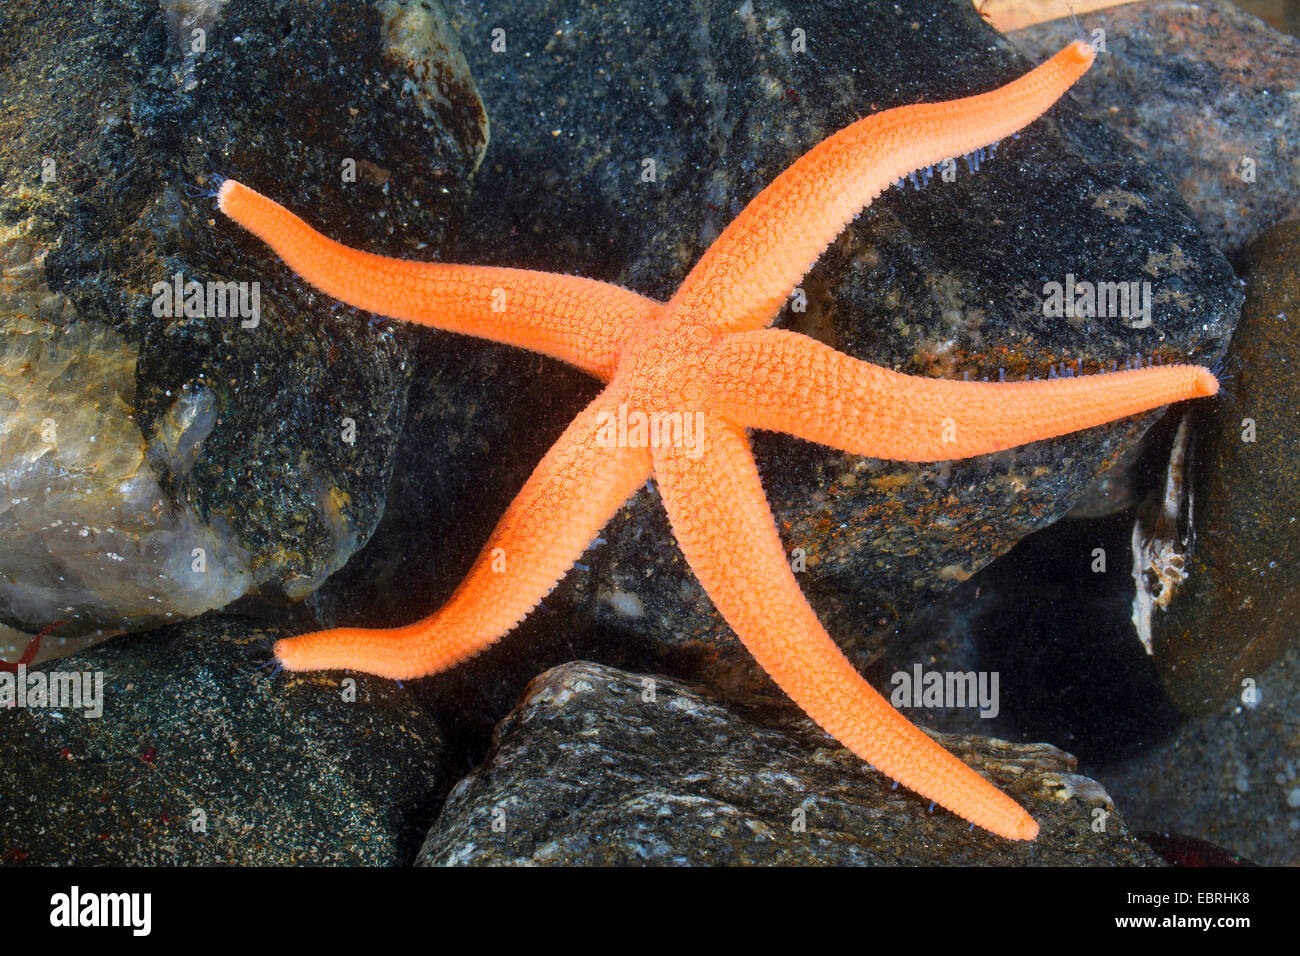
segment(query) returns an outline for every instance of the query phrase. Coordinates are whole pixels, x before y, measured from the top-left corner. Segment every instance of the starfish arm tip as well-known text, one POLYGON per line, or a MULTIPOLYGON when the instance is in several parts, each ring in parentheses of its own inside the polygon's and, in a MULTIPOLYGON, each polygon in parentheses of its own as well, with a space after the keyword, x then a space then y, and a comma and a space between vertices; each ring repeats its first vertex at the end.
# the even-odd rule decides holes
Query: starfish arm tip
POLYGON ((410 654, 409 639, 412 635, 401 633, 409 629, 390 629, 339 628, 312 632, 278 640, 271 651, 283 670, 294 672, 352 670, 396 680, 414 679, 436 672, 441 668, 424 664, 410 654))
POLYGON ((1220 389, 1220 383, 1212 371, 1199 366, 1196 373, 1195 389, 1197 397, 1210 397, 1216 395, 1220 389))
POLYGON ((1035 841, 1040 833, 1039 825, 1032 815, 1009 796, 994 788, 991 794, 991 802, 986 801, 971 807, 967 812, 957 811, 966 820, 1002 838, 1018 841, 1035 841))
POLYGON ((1068 45, 1063 52, 1071 59, 1081 65, 1086 67, 1091 65, 1095 59, 1095 52, 1090 44, 1082 40, 1077 40, 1068 45))
POLYGON ((299 671, 308 669, 309 665, 302 660, 301 650, 302 644, 300 638, 285 638, 275 642, 272 649, 273 655, 285 670, 292 671, 299 671))
POLYGON ((1032 816, 1022 810, 1022 818, 1014 822, 1012 833, 1008 834, 1011 839, 1027 841, 1032 841, 1036 839, 1039 833, 1039 826, 1032 816))
POLYGON ((233 195, 237 189, 242 188, 242 184, 231 178, 227 178, 222 183, 217 193, 217 200, 218 208, 229 214, 228 207, 233 195))

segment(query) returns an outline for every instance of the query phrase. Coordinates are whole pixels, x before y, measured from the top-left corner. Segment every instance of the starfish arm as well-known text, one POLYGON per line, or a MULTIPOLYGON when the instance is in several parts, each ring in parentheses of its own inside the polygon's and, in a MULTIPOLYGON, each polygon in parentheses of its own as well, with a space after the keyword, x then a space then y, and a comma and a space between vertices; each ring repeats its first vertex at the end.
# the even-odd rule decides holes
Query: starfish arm
POLYGON ((337 628, 280 640, 273 652, 288 670, 354 669, 396 679, 416 678, 440 672, 485 649, 514 628, 555 586, 627 498, 646 482, 652 467, 647 449, 606 447, 601 442, 603 416, 612 403, 604 393, 579 414, 545 456, 507 510, 463 582, 439 611, 411 625, 390 629, 337 628))
POLYGON ((1208 369, 1192 365, 1157 366, 1111 373, 1023 382, 972 382, 909 376, 848 356, 806 336, 785 330, 769 329, 723 336, 709 368, 706 388, 716 403, 715 412, 728 421, 751 427, 778 431, 861 455, 907 461, 944 461, 989 453, 1088 428, 1174 402, 1217 394, 1218 382, 1208 369))
POLYGON ((525 348, 566 361, 606 382, 613 375, 617 354, 631 332, 652 320, 662 304, 613 284, 578 277, 518 269, 401 260, 355 250, 323 236, 285 208, 237 181, 226 180, 218 193, 218 205, 224 213, 268 244, 299 276, 328 295, 368 312, 525 348))
POLYGON ((857 755, 909 788, 976 824, 1010 839, 1033 839, 1038 829, 1030 814, 906 720, 860 676, 824 630, 800 590, 788 564, 743 430, 706 416, 703 437, 704 456, 693 459, 675 449, 654 449, 656 478, 678 545, 714 604, 764 670, 819 725, 857 755))
POLYGON ((1091 65, 1094 55, 1088 44, 1076 42, 1021 78, 988 93, 945 102, 900 107, 866 117, 831 136, 796 161, 754 198, 703 255, 676 293, 670 305, 698 316, 716 316, 719 327, 734 330, 756 329, 770 324, 796 285, 845 226, 890 184, 910 172, 973 151, 1010 135, 1042 115, 1091 65))

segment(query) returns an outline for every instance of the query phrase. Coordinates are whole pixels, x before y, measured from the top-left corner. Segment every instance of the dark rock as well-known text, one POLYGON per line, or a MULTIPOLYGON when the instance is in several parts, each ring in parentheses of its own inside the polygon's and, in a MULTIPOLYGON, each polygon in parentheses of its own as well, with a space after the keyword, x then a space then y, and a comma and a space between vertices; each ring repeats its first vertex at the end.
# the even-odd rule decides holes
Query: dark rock
POLYGON ((1137 464, 1142 452, 1142 447, 1146 440, 1144 435, 1144 440, 1134 445, 1097 479, 1094 483, 1073 505, 1067 514, 1068 518, 1083 519, 1101 518, 1120 512, 1136 505, 1140 500, 1139 482, 1140 476, 1137 471, 1137 464))
POLYGON ((1224 700, 1241 692, 1244 681, 1255 679, 1300 633, 1300 457, 1300 295, 1300 219, 1274 227, 1249 246, 1241 260, 1248 296, 1230 353, 1228 395, 1198 427, 1190 455, 1192 537, 1186 549, 1184 575, 1166 609, 1150 612, 1155 660, 1171 698, 1184 712, 1201 713, 1216 710, 1224 700))
POLYGON ((1256 676, 1252 695, 1239 696, 1221 705, 1216 711, 1187 720, 1172 735, 1137 758, 1095 770, 1134 829, 1170 830, 1210 842, 1261 865, 1288 866, 1300 865, 1300 735, 1296 716, 1300 711, 1300 645, 1293 641, 1282 657, 1256 676))
POLYGON ((787 864, 846 864, 1159 865, 1159 858, 1131 834, 1096 781, 1075 774, 1073 757, 1047 745, 1016 745, 990 738, 936 735, 939 740, 1025 805, 1044 828, 1035 843, 1012 843, 975 829, 942 809, 927 814, 927 801, 898 788, 839 746, 787 706, 755 701, 727 706, 694 687, 577 661, 541 674, 499 728, 488 761, 454 788, 416 861, 424 865, 540 864, 787 864))
MULTIPOLYGON (((1084 114, 1118 131, 1173 182, 1202 228, 1223 250, 1234 255, 1268 226, 1300 215, 1300 149, 1293 132, 1300 127, 1300 42, 1225 0, 1149 0, 1091 12, 1080 17, 1084 30, 1104 29, 1107 49, 1073 92, 1084 114)), ((1007 37, 1034 59, 1048 55, 1077 35, 1069 17, 1017 30, 1007 37)), ((1136 204, 1146 201, 1140 193, 1131 199, 1136 204)))
MULTIPOLYGON (((195 612, 194 606, 166 606, 166 595, 183 590, 168 567, 163 584, 144 594, 165 606, 154 616, 96 600, 96 581, 111 583, 117 553, 138 576, 192 550, 185 537, 195 524, 228 552, 232 588, 209 592, 206 607, 220 606, 247 590, 298 600, 311 592, 367 539, 381 515, 409 385, 408 333, 343 313, 291 275, 258 241, 214 212, 210 198, 193 194, 218 171, 267 190, 342 240, 392 254, 417 255, 439 242, 461 208, 487 136, 483 107, 435 0, 338 0, 327 5, 278 0, 253 3, 55 0, 0 8, 0 95, 6 103, 0 122, 0 334, 12 340, 17 322, 109 328, 114 336, 123 415, 117 450, 137 458, 148 448, 148 490, 125 504, 86 492, 101 546, 69 564, 60 553, 29 559, 20 579, 31 595, 58 579, 90 589, 91 601, 62 592, 20 608, 0 599, 0 619, 31 632, 74 611, 68 631, 99 626, 138 628, 195 612), (157 315, 155 285, 179 274, 188 281, 261 283, 256 327, 205 305, 200 315, 157 315), (114 511, 186 517, 172 534, 114 524, 114 511), (355 441, 344 438, 348 418, 355 422, 355 441), (344 177, 349 162, 356 164, 356 182, 344 177)), ((68 400, 75 403, 87 378, 74 374, 68 400)))
MULTIPOLYGON (((666 297, 729 219, 783 168, 825 136, 865 113, 923 99, 945 99, 994 88, 1031 67, 963 1, 914 0, 901 6, 839 2, 805 5, 694 2, 663 6, 629 2, 582 6, 537 0, 510 5, 475 1, 455 6, 452 18, 493 119, 493 141, 475 183, 467 227, 456 244, 455 259, 584 273, 666 297), (794 29, 806 31, 807 53, 790 52, 794 29), (657 181, 641 182, 646 157, 656 160, 657 181), (504 29, 505 50, 492 52, 493 29, 504 29)), ((1241 293, 1225 260, 1193 224, 1176 192, 1101 124, 1083 119, 1068 97, 971 176, 961 163, 956 182, 888 192, 851 226, 805 281, 809 311, 780 317, 864 358, 915 374, 1043 376, 1054 363, 1081 361, 1087 372, 1140 353, 1213 362, 1234 322, 1241 293), (1151 329, 1131 329, 1118 318, 1087 322, 1043 319, 1042 284, 1069 274, 1153 282, 1157 313, 1151 329)), ((865 663, 895 623, 1033 530, 1056 520, 1154 419, 1151 414, 1001 454, 953 464, 917 465, 861 459, 773 435, 757 435, 758 457, 785 543, 806 553, 805 585, 830 631, 865 663)), ((333 581, 320 600, 327 621, 398 624, 431 613, 445 600, 531 468, 597 386, 554 363, 490 346, 466 347, 454 358, 437 345, 421 352, 416 396, 388 512, 364 558, 333 581), (454 398, 442 383, 455 374, 454 398)), ((546 603, 569 650, 537 649, 539 663, 591 656, 750 690, 768 686, 709 605, 674 545, 653 490, 638 494, 604 532, 604 540, 546 603), (627 647, 649 648, 639 663, 626 661, 627 647)), ((500 684, 503 703, 534 673, 527 670, 500 684)))
MULTIPOLYGON (((185 624, 118 639, 107 645, 34 670, 47 677, 84 671, 103 674, 101 717, 70 707, 0 707, 0 750, 21 758, 0 761, 0 859, 36 865, 395 864, 409 861, 449 781, 441 730, 392 683, 362 676, 267 676, 268 643, 277 636, 228 618, 206 616, 185 624), (194 832, 201 819, 207 832, 194 832)), ((0 701, 7 676, 0 673, 0 701)))
POLYGON ((1134 520, 1132 510, 1100 520, 1066 520, 1028 537, 917 619, 885 652, 871 677, 911 668, 918 662, 930 667, 999 675, 998 718, 984 721, 972 710, 908 713, 909 719, 950 730, 995 734, 1015 740, 1046 740, 1069 750, 1083 762, 1085 771, 1135 754, 1176 727, 1181 716, 1164 694, 1156 668, 1132 625, 1133 581, 1130 543, 1134 520))
POLYGON ((1189 867, 1236 867, 1257 865, 1237 854, 1232 853, 1206 841, 1171 832, 1145 832, 1137 835, 1158 853, 1170 866, 1189 867))

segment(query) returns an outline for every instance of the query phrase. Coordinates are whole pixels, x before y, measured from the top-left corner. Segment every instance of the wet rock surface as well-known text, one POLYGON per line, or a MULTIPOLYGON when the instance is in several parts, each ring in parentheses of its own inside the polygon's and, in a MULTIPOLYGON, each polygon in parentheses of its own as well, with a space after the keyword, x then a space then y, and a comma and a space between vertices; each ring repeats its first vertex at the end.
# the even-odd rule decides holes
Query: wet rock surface
POLYGON ((1153 647, 1165 686, 1180 709, 1196 713, 1212 710, 1258 675, 1300 632, 1300 446, 1300 426, 1295 417, 1300 401, 1300 221, 1290 221, 1269 230, 1244 251, 1241 268, 1247 291, 1242 321, 1231 340, 1229 397, 1198 425, 1190 463, 1192 534, 1183 580, 1166 611, 1152 614, 1153 647))
MULTIPOLYGON (((341 313, 286 271, 260 243, 215 213, 210 197, 194 194, 220 172, 269 191, 344 241, 408 256, 439 240, 459 209, 488 134, 481 102, 436 3, 344 1, 324 5, 287 0, 235 4, 140 1, 56 3, 6 5, 0 13, 0 100, 0 262, 10 263, 10 245, 22 243, 40 281, 19 296, 8 268, 0 288, 0 332, 16 317, 46 322, 100 322, 121 335, 138 356, 133 417, 145 443, 181 436, 185 397, 199 395, 212 418, 201 451, 181 475, 161 474, 162 493, 138 507, 193 511, 230 546, 247 552, 248 591, 300 600, 366 541, 382 511, 408 385, 407 333, 341 313), (241 283, 239 302, 211 296, 207 283, 241 283), (187 301, 175 302, 157 284, 179 283, 187 301), (190 282, 205 286, 197 302, 189 299, 190 282)), ((57 621, 4 606, 0 618, 28 630, 57 621)))
POLYGON ((206 521, 189 505, 165 509, 164 482, 182 481, 216 419, 211 393, 203 389, 184 393, 153 443, 146 443, 133 417, 137 355, 118 333, 96 321, 78 322, 65 327, 15 318, 0 340, 0 414, 4 422, 0 456, 4 460, 3 497, 0 501, 0 609, 36 633, 55 623, 62 636, 80 636, 104 631, 141 630, 223 607, 244 594, 251 587, 249 557, 220 520, 206 521))
MULTIPOLYGON (((1238 254, 1253 237, 1282 220, 1300 216, 1300 147, 1293 132, 1300 123, 1300 40, 1280 32, 1226 0, 1149 0, 1086 13, 1079 18, 1086 33, 1104 29, 1107 48, 1091 69, 1087 80, 1072 91, 1085 116, 1102 121, 1125 137, 1174 184, 1203 229, 1229 254, 1238 254)), ((1069 17, 1015 31, 1008 38, 1033 58, 1045 57, 1077 36, 1069 17)))
POLYGON ((27 683, 52 684, 58 674, 102 674, 102 713, 92 718, 86 708, 35 706, 30 687, 21 705, 5 673, 0 679, 0 786, 5 806, 0 819, 0 860, 31 865, 394 864, 409 862, 450 780, 443 731, 393 683, 358 675, 268 676, 269 645, 278 635, 229 618, 207 616, 185 624, 131 636, 27 672, 27 683))
POLYGON ((941 809, 927 814, 927 801, 890 784, 786 706, 754 701, 726 706, 696 687, 576 661, 541 674, 500 727, 487 762, 455 787, 417 860, 421 865, 520 864, 848 864, 1159 865, 1158 857, 1133 837, 1099 784, 1075 773, 1074 758, 1046 744, 1016 745, 989 738, 940 735, 939 740, 1020 801, 1035 815, 1044 830, 1033 844, 1013 843, 977 830, 941 809), (1104 831, 1093 832, 1096 820, 1105 820, 1104 831))
POLYGON ((1126 819, 1135 829, 1173 830, 1208 841, 1261 865, 1292 866, 1300 863, 1300 671, 1300 645, 1293 641, 1278 660, 1257 674, 1248 695, 1244 689, 1213 712, 1189 719, 1170 735, 1138 757, 1092 770, 1113 795, 1126 819))
MULTIPOLYGON (((493 121, 493 140, 475 183, 466 223, 448 258, 582 273, 665 298, 726 223, 779 171, 825 136, 868 112, 919 100, 950 98, 992 88, 1031 67, 966 4, 921 0, 902 6, 827 3, 815 8, 695 2, 665 10, 633 2, 587 7, 545 2, 458 5, 451 15, 493 121), (792 51, 796 29, 808 39, 805 52, 792 51), (494 50, 492 30, 504 28, 504 49, 494 50)), ((1213 362, 1235 320, 1240 295, 1227 263, 1192 223, 1174 190, 1102 125, 1082 119, 1069 97, 973 173, 959 160, 955 182, 889 191, 846 231, 806 280, 807 311, 785 311, 777 323, 811 332, 858 356, 916 375, 1039 377, 1064 361, 1092 372, 1140 353, 1213 362), (1154 325, 1134 330, 1122 318, 1055 320, 1042 317, 1042 285, 1070 274, 1153 283, 1154 325)), ((922 466, 860 459, 769 434, 755 436, 759 461, 784 541, 805 556, 802 580, 824 622, 862 663, 919 602, 965 578, 1027 533, 1056 519, 1154 418, 1146 416, 974 461, 922 466)), ((455 374, 462 390, 453 405, 440 387, 414 396, 388 514, 364 556, 319 595, 325 621, 397 624, 431 613, 446 599, 528 472, 597 386, 554 363, 488 346, 472 346, 453 358, 432 347, 419 353, 418 379, 455 374), (473 488, 469 499, 445 499, 447 492, 473 488)), ((654 490, 636 495, 547 603, 567 650, 538 649, 547 664, 582 655, 661 670, 743 690, 770 688, 711 608, 674 546, 654 490), (639 665, 622 657, 629 646, 649 649, 639 665)), ((499 704, 518 691, 532 673, 513 673, 499 704)))
POLYGON ((1246 249, 1240 266, 1246 285, 1246 303, 1229 352, 1230 392, 1198 426, 1188 465, 1193 526, 1182 581, 1165 611, 1152 612, 1151 628, 1156 662, 1168 693, 1181 710, 1196 714, 1214 710, 1266 667, 1300 634, 1300 459, 1300 426, 1295 413, 1300 404, 1300 219, 1271 228, 1246 249))

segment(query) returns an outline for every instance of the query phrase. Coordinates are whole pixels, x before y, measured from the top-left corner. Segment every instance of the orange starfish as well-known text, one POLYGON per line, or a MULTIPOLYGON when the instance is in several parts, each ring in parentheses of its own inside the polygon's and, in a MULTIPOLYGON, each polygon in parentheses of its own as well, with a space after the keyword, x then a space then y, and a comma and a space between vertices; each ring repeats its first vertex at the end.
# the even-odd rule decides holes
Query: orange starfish
POLYGON ((351 668, 399 679, 434 674, 482 651, 516 626, 559 581, 626 499, 654 474, 679 546, 715 606, 774 681, 825 730, 876 768, 970 821, 1008 838, 1033 839, 1038 829, 1031 815, 903 718, 858 674, 821 626, 791 573, 751 452, 746 427, 773 429, 862 455, 916 461, 947 460, 983 454, 1101 424, 1164 404, 1217 392, 1217 379, 1199 366, 1169 366, 1039 382, 985 383, 916 378, 860 361, 794 332, 767 329, 796 284, 845 225, 881 191, 904 174, 1004 138, 1041 115, 1092 64, 1092 49, 1076 42, 1022 78, 992 92, 949 102, 893 109, 859 120, 805 154, 757 196, 705 253, 670 301, 662 304, 608 283, 532 271, 394 260, 347 248, 324 237, 278 204, 231 180, 217 194, 221 210, 269 244, 305 281, 359 309, 528 348, 570 362, 609 384, 545 455, 495 529, 465 580, 441 609, 426 619, 395 629, 335 628, 277 642, 275 654, 291 670, 351 668))

